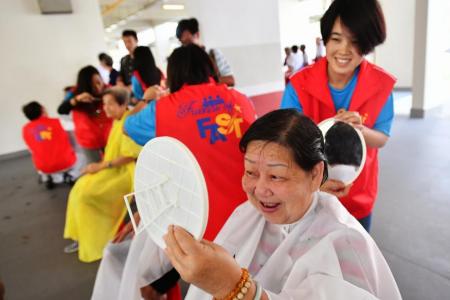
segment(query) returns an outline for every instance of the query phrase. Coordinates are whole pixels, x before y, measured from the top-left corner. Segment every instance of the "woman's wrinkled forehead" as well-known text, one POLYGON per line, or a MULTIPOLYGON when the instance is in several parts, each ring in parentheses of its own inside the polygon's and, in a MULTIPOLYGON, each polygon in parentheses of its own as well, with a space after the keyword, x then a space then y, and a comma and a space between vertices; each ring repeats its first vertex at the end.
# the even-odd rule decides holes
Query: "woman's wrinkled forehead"
POLYGON ((282 145, 272 142, 257 140, 249 143, 246 150, 245 154, 245 158, 246 162, 253 163, 261 163, 271 165, 284 165, 289 167, 294 163, 292 153, 290 149, 282 145))

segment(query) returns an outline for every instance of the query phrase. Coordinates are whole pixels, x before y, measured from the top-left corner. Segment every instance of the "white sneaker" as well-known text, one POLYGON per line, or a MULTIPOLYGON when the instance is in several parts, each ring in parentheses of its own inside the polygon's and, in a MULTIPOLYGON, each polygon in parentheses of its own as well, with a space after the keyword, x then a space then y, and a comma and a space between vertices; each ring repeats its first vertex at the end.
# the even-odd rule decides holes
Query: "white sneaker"
POLYGON ((74 242, 68 245, 69 246, 64 247, 64 253, 69 254, 73 253, 78 252, 78 248, 79 248, 78 242, 74 242))

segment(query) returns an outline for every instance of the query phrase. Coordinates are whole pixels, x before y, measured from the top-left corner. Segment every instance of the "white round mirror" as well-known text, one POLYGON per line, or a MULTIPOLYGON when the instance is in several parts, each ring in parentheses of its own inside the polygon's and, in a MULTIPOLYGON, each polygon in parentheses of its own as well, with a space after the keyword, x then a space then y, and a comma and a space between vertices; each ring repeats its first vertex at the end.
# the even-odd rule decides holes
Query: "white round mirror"
POLYGON ((328 163, 328 179, 340 181, 347 185, 355 181, 361 172, 365 164, 366 158, 366 144, 361 131, 346 123, 338 121, 332 118, 323 121, 318 125, 325 139, 325 153, 328 163))
POLYGON ((162 237, 167 233, 168 226, 172 224, 180 226, 189 232, 197 239, 201 239, 205 231, 208 219, 208 194, 205 180, 199 164, 189 149, 177 139, 169 137, 159 137, 151 140, 143 147, 136 164, 134 183, 135 192, 124 197, 128 208, 129 206, 127 199, 134 196, 141 219, 140 229, 137 233, 145 229, 154 242, 164 249, 165 243, 162 237))

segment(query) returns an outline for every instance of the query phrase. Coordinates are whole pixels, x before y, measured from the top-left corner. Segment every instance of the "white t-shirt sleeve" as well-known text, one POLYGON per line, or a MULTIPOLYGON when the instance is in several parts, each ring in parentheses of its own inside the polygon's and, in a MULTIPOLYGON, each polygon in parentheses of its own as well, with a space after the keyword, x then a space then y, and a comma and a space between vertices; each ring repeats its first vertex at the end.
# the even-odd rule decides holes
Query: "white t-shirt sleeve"
POLYGON ((216 61, 217 67, 219 71, 221 77, 225 76, 229 76, 233 75, 233 73, 229 64, 222 52, 218 49, 212 49, 216 61))

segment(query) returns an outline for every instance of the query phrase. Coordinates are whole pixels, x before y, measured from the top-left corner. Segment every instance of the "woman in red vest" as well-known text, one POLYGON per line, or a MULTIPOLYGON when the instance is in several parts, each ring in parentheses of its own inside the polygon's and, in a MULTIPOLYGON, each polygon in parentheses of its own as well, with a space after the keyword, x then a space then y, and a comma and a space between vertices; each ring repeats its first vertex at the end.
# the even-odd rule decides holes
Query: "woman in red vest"
POLYGON ((101 161, 104 147, 105 147, 112 124, 112 120, 106 116, 101 99, 102 94, 106 87, 97 69, 92 66, 86 66, 79 71, 77 81, 77 85, 73 91, 68 93, 65 99, 58 109, 58 114, 69 114, 72 110, 72 115, 75 128, 75 134, 76 140, 82 149, 87 159, 87 164, 91 163, 101 161))
MULTIPOLYGON (((255 118, 254 108, 249 99, 235 90, 229 88, 224 84, 217 83, 213 65, 207 53, 197 45, 192 44, 175 49, 168 60, 167 79, 171 94, 151 102, 140 112, 126 119, 123 130, 137 143, 143 145, 151 139, 160 136, 168 136, 176 138, 185 144, 195 156, 203 172, 207 186, 209 202, 209 218, 204 238, 212 241, 235 208, 246 200, 246 196, 241 187, 241 180, 244 169, 242 162, 243 156, 239 149, 239 141, 255 118)), ((180 276, 174 269, 157 281, 148 282, 144 275, 137 281, 133 281, 141 276, 136 265, 141 265, 140 271, 150 269, 145 262, 140 261, 139 255, 146 256, 147 247, 154 245, 144 233, 133 238, 126 259, 125 267, 117 262, 122 260, 114 255, 121 256, 124 252, 120 244, 112 244, 107 247, 99 269, 92 299, 111 299, 107 295, 119 295, 118 299, 147 299, 151 295, 164 294, 180 276), (113 288, 111 283, 121 281, 121 285, 113 288), (152 287, 141 285, 147 281, 152 287), (121 249, 119 254, 115 254, 114 249, 121 249)), ((123 244, 131 242, 126 240, 123 244)))
POLYGON ((144 92, 150 87, 156 85, 160 85, 163 78, 163 74, 156 65, 153 55, 149 47, 143 46, 137 46, 133 53, 134 57, 133 63, 134 69, 131 81, 133 94, 136 99, 141 100, 144 98, 144 92))
POLYGON ((353 216, 369 231, 370 227, 372 210, 377 194, 378 166, 377 151, 385 145, 389 137, 391 125, 393 118, 393 105, 392 90, 395 82, 395 78, 377 66, 365 60, 364 56, 371 52, 376 46, 384 42, 386 35, 386 31, 383 13, 377 0, 334 0, 323 16, 320 23, 322 36, 326 49, 326 57, 320 59, 315 63, 294 75, 287 86, 281 104, 281 108, 296 108, 311 118, 317 123, 325 119, 332 117, 351 124, 362 131, 367 145, 367 159, 363 171, 357 180, 350 186, 345 186, 340 182, 328 180, 321 189, 336 195, 353 216))

